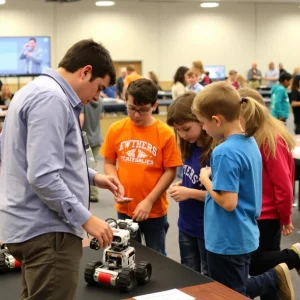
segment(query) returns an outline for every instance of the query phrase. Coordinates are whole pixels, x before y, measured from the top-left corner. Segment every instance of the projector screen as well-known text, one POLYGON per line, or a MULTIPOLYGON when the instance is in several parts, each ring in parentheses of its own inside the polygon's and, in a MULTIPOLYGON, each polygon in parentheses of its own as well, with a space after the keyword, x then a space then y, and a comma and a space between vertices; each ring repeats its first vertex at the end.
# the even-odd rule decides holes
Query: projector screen
POLYGON ((49 36, 26 36, 24 37, 0 37, 0 77, 7 76, 33 76, 41 74, 42 70, 46 67, 51 67, 51 45, 49 36))
POLYGON ((205 65, 204 67, 205 71, 210 73, 209 76, 211 79, 216 80, 224 80, 226 76, 226 69, 224 65, 205 65))

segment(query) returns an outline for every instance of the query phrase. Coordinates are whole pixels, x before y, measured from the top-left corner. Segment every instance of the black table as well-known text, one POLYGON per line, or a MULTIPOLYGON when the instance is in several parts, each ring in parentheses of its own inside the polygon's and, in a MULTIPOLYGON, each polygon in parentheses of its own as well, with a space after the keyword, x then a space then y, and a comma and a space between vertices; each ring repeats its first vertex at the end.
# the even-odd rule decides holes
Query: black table
MULTIPOLYGON (((174 288, 180 288, 213 282, 212 280, 170 259, 159 254, 152 250, 133 241, 132 244, 136 249, 136 260, 137 264, 141 260, 146 260, 152 264, 153 272, 150 282, 144 286, 136 286, 131 293, 120 293, 117 288, 95 285, 97 286, 88 286, 84 279, 84 271, 87 263, 91 260, 102 260, 102 250, 96 251, 88 248, 84 248, 83 255, 80 266, 80 273, 79 282, 77 290, 77 299, 80 300, 84 299, 93 300, 112 300, 128 298, 140 295, 158 292, 174 288)), ((0 299, 7 300, 15 300, 19 299, 21 280, 20 272, 14 272, 12 273, 0 274, 0 299)))

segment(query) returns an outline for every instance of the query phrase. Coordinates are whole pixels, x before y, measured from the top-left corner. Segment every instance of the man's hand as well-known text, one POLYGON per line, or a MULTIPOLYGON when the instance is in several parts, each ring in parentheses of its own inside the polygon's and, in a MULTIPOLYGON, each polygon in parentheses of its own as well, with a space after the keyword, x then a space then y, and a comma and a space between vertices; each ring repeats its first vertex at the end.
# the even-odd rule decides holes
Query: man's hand
POLYGON ((29 45, 27 42, 25 45, 24 43, 23 50, 25 50, 29 45))
POLYGON ((201 169, 200 172, 200 182, 206 181, 205 180, 210 178, 211 174, 211 168, 206 166, 206 167, 201 169))
POLYGON ((27 52, 26 55, 27 57, 31 58, 32 57, 32 53, 31 52, 27 52))
POLYGON ((145 199, 139 203, 136 208, 133 214, 133 215, 132 219, 135 221, 142 221, 147 220, 152 208, 152 204, 153 205, 149 200, 145 199))
POLYGON ((184 187, 180 186, 174 186, 170 188, 169 191, 170 196, 177 202, 180 202, 186 200, 190 198, 190 193, 189 188, 184 187))
POLYGON ((109 224, 102 220, 94 216, 91 216, 88 220, 87 222, 82 225, 85 231, 97 239, 99 243, 99 246, 105 248, 111 244, 113 237, 113 232, 109 224))
POLYGON ((124 188, 121 184, 119 180, 115 177, 113 176, 109 176, 97 173, 94 177, 94 182, 97 187, 110 190, 114 195, 116 197, 123 197, 124 195, 124 188))
POLYGON ((287 236, 293 233, 294 229, 294 227, 292 223, 288 225, 282 225, 281 227, 281 231, 283 236, 287 236))

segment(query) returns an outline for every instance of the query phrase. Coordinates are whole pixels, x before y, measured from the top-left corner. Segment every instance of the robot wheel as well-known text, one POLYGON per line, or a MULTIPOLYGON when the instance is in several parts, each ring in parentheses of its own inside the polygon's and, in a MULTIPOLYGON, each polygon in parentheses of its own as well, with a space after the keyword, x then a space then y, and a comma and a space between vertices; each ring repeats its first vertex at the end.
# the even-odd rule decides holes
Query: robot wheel
POLYGON ((3 252, 0 252, 0 273, 4 273, 8 271, 10 269, 7 266, 5 259, 5 256, 3 252))
POLYGON ((117 285, 120 289, 121 292, 129 292, 134 288, 135 284, 135 274, 133 270, 129 269, 123 269, 118 275, 117 281, 117 285))
POLYGON ((143 285, 148 283, 151 277, 152 273, 152 265, 149 263, 145 261, 140 261, 136 268, 136 280, 139 285, 143 285))
POLYGON ((84 276, 86 282, 91 285, 96 283, 94 279, 94 277, 95 269, 102 265, 102 262, 100 261, 89 261, 85 269, 84 276))

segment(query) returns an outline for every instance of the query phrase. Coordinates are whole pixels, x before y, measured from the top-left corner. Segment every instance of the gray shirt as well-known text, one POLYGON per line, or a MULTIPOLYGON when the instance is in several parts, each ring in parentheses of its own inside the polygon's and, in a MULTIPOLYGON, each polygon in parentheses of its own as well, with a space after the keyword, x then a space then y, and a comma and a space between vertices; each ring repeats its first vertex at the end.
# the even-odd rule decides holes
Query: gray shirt
POLYGON ((82 130, 86 132, 90 147, 96 147, 101 145, 102 141, 101 137, 100 124, 100 115, 103 111, 102 99, 101 101, 101 99, 97 102, 94 101, 88 104, 83 106, 84 122, 82 130))
POLYGON ((272 70, 268 69, 270 70, 266 71, 265 76, 267 78, 276 78, 277 80, 273 81, 267 80, 266 82, 266 86, 270 88, 271 88, 278 83, 278 81, 280 74, 279 70, 277 69, 272 70))
POLYGON ((0 206, 0 241, 8 243, 19 243, 48 232, 67 232, 83 238, 84 231, 81 225, 87 221, 92 214, 88 211, 89 199, 89 184, 93 184, 93 178, 96 172, 87 168, 86 158, 79 121, 79 115, 82 109, 81 101, 68 83, 54 70, 47 69, 44 74, 52 76, 55 80, 46 76, 41 76, 28 84, 16 93, 8 111, 0 138, 1 144, 0 206))

